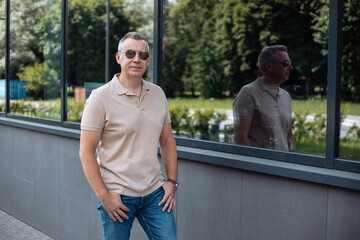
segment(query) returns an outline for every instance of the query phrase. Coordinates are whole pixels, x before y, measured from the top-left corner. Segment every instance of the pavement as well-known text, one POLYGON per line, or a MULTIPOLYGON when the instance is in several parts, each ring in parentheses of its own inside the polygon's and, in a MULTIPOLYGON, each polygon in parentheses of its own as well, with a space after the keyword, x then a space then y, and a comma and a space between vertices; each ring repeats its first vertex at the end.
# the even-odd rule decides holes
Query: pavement
POLYGON ((36 229, 23 222, 4 212, 0 210, 0 240, 54 240, 54 239, 50 237, 36 229))

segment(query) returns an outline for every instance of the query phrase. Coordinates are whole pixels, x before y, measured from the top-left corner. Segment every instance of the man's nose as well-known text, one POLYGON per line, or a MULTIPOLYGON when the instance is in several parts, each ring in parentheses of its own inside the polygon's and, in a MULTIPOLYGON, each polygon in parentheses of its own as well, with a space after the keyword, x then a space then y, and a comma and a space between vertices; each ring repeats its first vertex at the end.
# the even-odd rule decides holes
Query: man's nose
POLYGON ((140 57, 138 52, 137 52, 134 57, 133 60, 139 62, 140 61, 140 57))

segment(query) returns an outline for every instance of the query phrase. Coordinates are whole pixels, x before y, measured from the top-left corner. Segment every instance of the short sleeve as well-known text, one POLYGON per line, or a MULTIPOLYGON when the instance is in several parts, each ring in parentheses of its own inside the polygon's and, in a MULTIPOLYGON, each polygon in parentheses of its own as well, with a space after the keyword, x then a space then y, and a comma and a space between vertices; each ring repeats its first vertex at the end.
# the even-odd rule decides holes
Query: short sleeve
POLYGON ((106 115, 106 110, 100 94, 97 93, 96 90, 93 90, 89 97, 86 101, 85 106, 82 117, 81 124, 81 130, 98 131, 102 131, 104 127, 105 123, 106 115))
POLYGON ((237 123, 240 119, 246 119, 251 120, 253 117, 256 107, 256 105, 250 89, 246 88, 242 88, 234 101, 233 106, 234 115, 234 119, 237 123))

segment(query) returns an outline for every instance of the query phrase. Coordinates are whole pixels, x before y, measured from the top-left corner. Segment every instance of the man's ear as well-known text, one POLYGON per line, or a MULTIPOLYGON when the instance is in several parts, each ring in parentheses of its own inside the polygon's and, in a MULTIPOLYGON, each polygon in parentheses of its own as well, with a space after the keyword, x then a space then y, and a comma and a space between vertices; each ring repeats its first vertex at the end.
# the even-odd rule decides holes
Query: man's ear
POLYGON ((115 58, 118 64, 120 64, 120 58, 121 56, 119 52, 118 51, 115 55, 115 58))
POLYGON ((272 66, 271 62, 267 62, 265 65, 265 69, 270 72, 272 70, 272 66))

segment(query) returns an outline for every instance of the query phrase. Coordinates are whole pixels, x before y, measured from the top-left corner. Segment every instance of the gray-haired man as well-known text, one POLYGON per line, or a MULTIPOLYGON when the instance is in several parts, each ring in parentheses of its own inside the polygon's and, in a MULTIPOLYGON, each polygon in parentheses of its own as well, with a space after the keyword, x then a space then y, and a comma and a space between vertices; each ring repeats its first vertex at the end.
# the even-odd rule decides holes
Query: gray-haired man
POLYGON ((292 108, 290 95, 286 91, 279 87, 282 83, 288 80, 290 72, 293 68, 287 51, 287 47, 282 45, 275 45, 264 48, 259 55, 258 61, 262 76, 257 78, 257 80, 243 87, 238 94, 233 103, 234 122, 235 134, 235 143, 243 145, 286 151, 296 151, 295 143, 292 128, 292 108))
POLYGON ((177 184, 177 156, 175 140, 172 133, 169 112, 166 98, 164 93, 160 87, 142 79, 150 61, 149 46, 145 39, 140 33, 130 32, 120 39, 116 60, 121 66, 121 73, 117 73, 110 82, 94 90, 87 100, 81 122, 80 156, 84 171, 89 182, 99 200, 99 207, 103 230, 103 239, 115 239, 128 240, 134 219, 136 217, 150 239, 165 240, 176 240, 176 231, 174 215, 173 211, 175 207, 175 192, 177 184), (159 145, 167 176, 167 181, 160 170, 161 166, 158 159, 158 145, 159 145), (94 158, 97 151, 98 159, 94 158))

